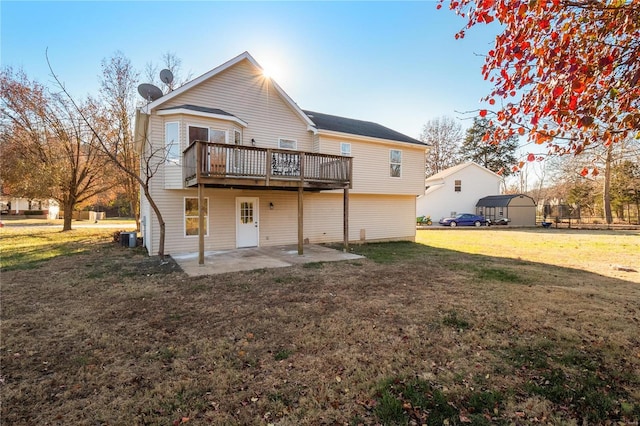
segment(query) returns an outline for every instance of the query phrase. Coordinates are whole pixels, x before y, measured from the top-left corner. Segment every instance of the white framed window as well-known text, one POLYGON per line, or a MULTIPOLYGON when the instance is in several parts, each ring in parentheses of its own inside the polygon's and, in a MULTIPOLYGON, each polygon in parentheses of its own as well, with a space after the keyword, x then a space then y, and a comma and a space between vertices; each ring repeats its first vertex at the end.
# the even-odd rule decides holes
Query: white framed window
POLYGON ((461 192, 461 180, 455 180, 454 183, 454 191, 457 192, 461 192))
POLYGON ((297 140, 280 138, 279 141, 278 145, 280 149, 284 149, 297 150, 297 140))
POLYGON ((227 131, 213 128, 190 125, 188 127, 189 145, 196 141, 205 141, 217 143, 227 143, 227 131))
MULTIPOLYGON (((198 197, 184 197, 184 234, 186 237, 191 236, 199 236, 199 222, 198 201, 198 197)), ((204 198, 204 221, 205 231, 204 235, 208 237, 208 198, 204 198)))
POLYGON ((188 139, 189 145, 196 141, 209 141, 209 129, 205 127, 194 126, 188 125, 188 139))
POLYGON ((242 145, 242 133, 238 130, 234 130, 234 144, 237 145, 242 145))
POLYGON ((225 130, 221 130, 210 128, 209 131, 209 140, 210 142, 223 144, 227 143, 227 131, 225 130))
POLYGON ((181 155, 179 133, 179 122, 166 122, 165 125, 165 138, 166 160, 171 163, 180 164, 181 155))
POLYGON ((390 177, 394 177, 401 178, 402 154, 402 150, 396 150, 392 149, 390 152, 389 157, 390 173, 390 177))
POLYGON ((340 154, 343 156, 351 156, 351 144, 342 142, 340 145, 340 154))

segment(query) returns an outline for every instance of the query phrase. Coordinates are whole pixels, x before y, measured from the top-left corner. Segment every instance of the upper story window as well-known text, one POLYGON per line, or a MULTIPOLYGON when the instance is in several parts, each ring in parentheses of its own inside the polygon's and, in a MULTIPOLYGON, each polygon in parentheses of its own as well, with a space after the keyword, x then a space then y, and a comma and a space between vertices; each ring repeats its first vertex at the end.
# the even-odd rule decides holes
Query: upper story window
POLYGON ((390 177, 401 177, 402 154, 402 150, 390 150, 389 160, 390 168, 390 177))
POLYGON ((281 138, 278 145, 280 149, 286 149, 297 150, 297 141, 292 139, 283 139, 281 138))
POLYGON ((343 156, 351 156, 351 144, 349 143, 344 143, 344 142, 340 144, 340 154, 343 156))
POLYGON ((205 127, 188 126, 188 130, 189 144, 190 145, 195 141, 209 141, 209 129, 205 127))
POLYGON ((211 129, 209 129, 210 137, 209 141, 215 143, 221 143, 219 144, 227 143, 226 136, 227 132, 223 130, 211 129))
POLYGON ((455 180, 454 183, 454 191, 457 192, 461 192, 461 180, 455 180))
POLYGON ((206 127, 192 126, 188 126, 189 140, 189 145, 195 141, 206 141, 216 143, 226 143, 226 139, 227 133, 225 130, 220 130, 206 127))
POLYGON ((165 138, 166 160, 171 163, 180 164, 181 153, 180 150, 179 127, 179 122, 166 122, 165 125, 165 138))

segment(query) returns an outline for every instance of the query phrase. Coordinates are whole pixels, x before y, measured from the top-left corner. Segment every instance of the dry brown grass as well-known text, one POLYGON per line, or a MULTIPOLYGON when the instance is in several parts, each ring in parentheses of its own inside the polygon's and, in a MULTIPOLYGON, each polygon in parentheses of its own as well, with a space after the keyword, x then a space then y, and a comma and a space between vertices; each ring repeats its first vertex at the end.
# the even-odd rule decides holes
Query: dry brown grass
MULTIPOLYGON (((190 278, 170 264, 162 265, 138 251, 119 247, 105 239, 82 253, 44 261, 37 269, 2 271, 1 423, 16 425, 51 424, 281 424, 375 424, 385 422, 383 392, 414 379, 445 395, 449 405, 459 411, 451 425, 470 418, 473 424, 493 423, 542 424, 577 424, 586 418, 584 403, 594 396, 584 391, 564 405, 540 390, 554 373, 561 372, 568 389, 583 390, 581 378, 602 379, 595 396, 613 401, 605 416, 591 418, 590 425, 611 419, 632 425, 640 413, 640 288, 637 283, 578 270, 520 260, 462 253, 410 243, 371 245, 357 248, 371 259, 190 278), (477 392, 500 392, 501 399, 485 412, 472 411, 477 392)), ((435 409, 421 413, 406 403, 398 423, 429 414, 435 420, 435 409)))

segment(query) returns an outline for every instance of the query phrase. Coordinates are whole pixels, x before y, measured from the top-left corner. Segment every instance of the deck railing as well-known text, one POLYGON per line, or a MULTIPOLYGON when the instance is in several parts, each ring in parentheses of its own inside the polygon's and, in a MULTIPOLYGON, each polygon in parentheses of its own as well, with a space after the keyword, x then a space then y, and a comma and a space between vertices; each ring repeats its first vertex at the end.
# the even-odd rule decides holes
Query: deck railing
POLYGON ((188 185, 195 183, 212 183, 226 179, 253 179, 264 180, 267 186, 275 186, 279 183, 297 181, 306 186, 311 186, 315 183, 340 187, 350 187, 351 177, 352 158, 343 156, 277 149, 263 148, 196 141, 189 146, 183 153, 184 163, 184 178, 188 185))

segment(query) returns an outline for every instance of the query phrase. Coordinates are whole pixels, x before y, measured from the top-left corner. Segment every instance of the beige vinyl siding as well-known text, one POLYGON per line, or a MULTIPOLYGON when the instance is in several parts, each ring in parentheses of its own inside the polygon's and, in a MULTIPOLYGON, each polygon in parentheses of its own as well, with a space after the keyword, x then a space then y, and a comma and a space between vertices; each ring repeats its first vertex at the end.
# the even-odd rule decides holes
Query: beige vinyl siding
MULTIPOLYGON (((363 234, 366 241, 385 240, 415 240, 415 196, 350 194, 349 217, 349 241, 360 241, 363 234)), ((310 194, 305 200, 305 236, 311 243, 334 242, 343 240, 343 195, 339 193, 310 194)))
POLYGON ((307 151, 312 151, 312 133, 307 130, 307 124, 279 95, 268 79, 264 78, 260 71, 253 67, 246 59, 239 63, 162 105, 160 109, 187 104, 221 109, 245 121, 249 125, 244 131, 244 141, 256 140, 256 146, 278 148, 278 138, 293 139, 298 141, 298 150, 307 151))
POLYGON ((356 138, 339 138, 320 135, 319 151, 328 154, 340 155, 340 142, 346 142, 351 144, 351 155, 353 159, 353 193, 382 194, 400 194, 417 196, 424 193, 425 147, 414 144, 364 140, 356 138), (401 178, 390 177, 389 168, 389 153, 392 149, 402 151, 401 178))
MULTIPOLYGON (((236 249, 236 197, 255 197, 259 199, 259 246, 297 244, 297 193, 288 191, 266 191, 206 189, 204 195, 209 201, 209 235, 205 237, 205 251, 236 249), (274 208, 270 209, 269 203, 273 203, 274 208)), ((350 195, 349 241, 359 242, 364 235, 365 241, 386 240, 413 240, 415 236, 415 197, 398 195, 356 195, 350 195)), ((339 242, 343 240, 343 195, 339 193, 304 193, 304 236, 310 243, 339 242)), ((184 237, 184 197, 197 197, 197 190, 166 190, 158 201, 166 223, 165 254, 198 252, 198 238, 193 236, 184 237)), ((153 225, 152 253, 157 252, 159 240, 159 229, 154 219, 153 225)))

